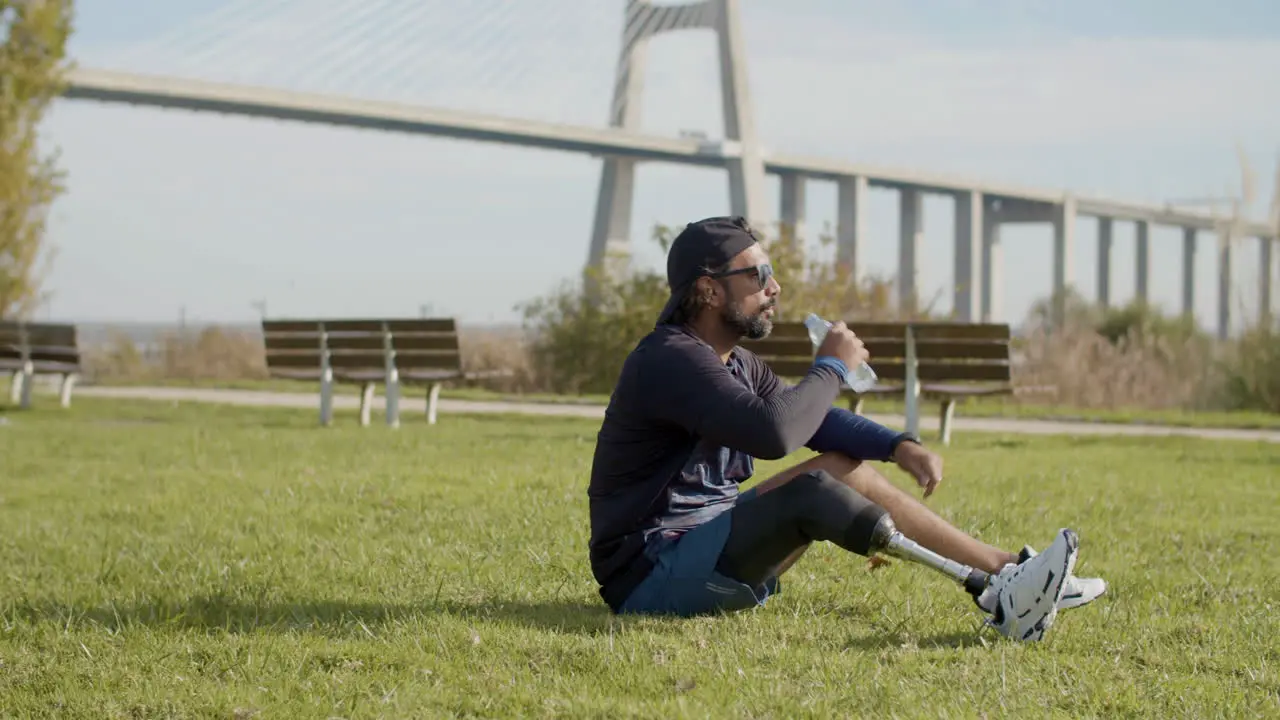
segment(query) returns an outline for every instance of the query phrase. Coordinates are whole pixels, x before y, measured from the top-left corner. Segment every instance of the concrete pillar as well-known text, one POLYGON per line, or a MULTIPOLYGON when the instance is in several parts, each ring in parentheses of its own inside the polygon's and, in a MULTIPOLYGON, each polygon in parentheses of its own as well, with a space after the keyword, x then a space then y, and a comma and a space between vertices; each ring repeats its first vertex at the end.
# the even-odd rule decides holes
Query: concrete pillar
POLYGON ((1000 243, 1000 223, 990 212, 983 215, 982 236, 982 322, 1000 322, 1002 317, 1003 299, 1003 255, 1000 243))
POLYGON ((1074 245, 1076 218, 1076 200, 1069 196, 1063 203, 1055 206, 1053 222, 1054 233, 1053 248, 1053 301, 1055 323, 1061 323, 1065 318, 1065 293, 1074 281, 1074 245))
POLYGON ((1184 317, 1190 319, 1194 319, 1195 293, 1195 258, 1197 243, 1197 229, 1193 227, 1183 227, 1182 279, 1182 313, 1184 317))
POLYGON ((1111 260, 1113 240, 1113 219, 1109 217, 1098 217, 1098 225, 1097 294, 1098 303, 1105 307, 1109 307, 1111 302, 1111 260))
POLYGON ((1150 225, 1148 221, 1138 220, 1135 226, 1136 233, 1135 282, 1135 294, 1138 300, 1144 302, 1149 302, 1150 296, 1150 281, 1152 265, 1152 259, 1150 251, 1149 231, 1150 225))
POLYGON ((850 278, 856 282, 860 276, 860 264, 864 257, 863 246, 865 235, 865 220, 868 198, 868 183, 866 177, 843 177, 838 180, 837 191, 837 263, 848 270, 850 278))
POLYGON ((1270 327, 1272 322, 1272 282, 1274 263, 1274 242, 1272 238, 1257 238, 1260 244, 1259 311, 1259 324, 1265 327, 1270 327))
POLYGON ((898 290, 900 311, 915 313, 918 293, 918 269, 917 264, 923 232, 922 201, 922 192, 913 188, 900 189, 900 240, 898 290))
MULTIPOLYGON (((765 203, 765 175, 763 154, 758 141, 749 90, 745 41, 740 18, 740 0, 710 0, 711 7, 718 11, 714 13, 714 24, 719 42, 719 55, 725 139, 739 143, 741 154, 726 161, 729 176, 731 213, 746 217, 750 223, 760 225, 767 221, 765 203)), ((675 7, 690 8, 700 12, 702 8, 696 5, 680 6, 654 6, 655 10, 666 12, 675 7)))
POLYGON ((784 234, 791 233, 791 237, 805 239, 804 219, 806 212, 806 201, 805 197, 806 183, 806 178, 802 175, 791 173, 781 174, 780 221, 781 225, 780 232, 784 234))
POLYGON ((625 274, 630 262, 630 230, 634 192, 635 162, 629 159, 605 158, 603 163, 587 266, 614 276, 625 274))
POLYGON ((981 277, 984 197, 980 192, 971 191, 955 195, 955 237, 953 314, 958 322, 975 322, 981 313, 982 293, 981 277))
POLYGON ((1222 236, 1219 243, 1218 294, 1217 332, 1219 340, 1225 340, 1229 337, 1231 326, 1231 295, 1233 244, 1229 233, 1222 236))
MULTIPOLYGON (((629 262, 631 217, 634 193, 635 161, 631 159, 606 157, 603 161, 588 258, 588 269, 610 273, 624 272, 629 262)), ((624 30, 624 43, 616 72, 609 122, 611 127, 638 130, 641 125, 644 78, 650 32, 640 30, 652 27, 651 19, 645 13, 641 3, 628 6, 627 26, 624 30)))

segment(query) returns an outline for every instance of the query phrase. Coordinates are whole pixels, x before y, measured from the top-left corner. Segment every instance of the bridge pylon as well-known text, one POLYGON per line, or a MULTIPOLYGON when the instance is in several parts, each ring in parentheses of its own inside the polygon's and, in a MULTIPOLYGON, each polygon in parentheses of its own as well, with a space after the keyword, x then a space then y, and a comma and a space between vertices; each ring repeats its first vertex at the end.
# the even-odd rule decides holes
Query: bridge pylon
MULTIPOLYGON (((707 0, 679 5, 655 5, 645 0, 628 0, 610 115, 610 127, 639 132, 649 39, 660 33, 688 29, 711 29, 717 37, 724 127, 722 150, 729 183, 730 212, 756 223, 765 223, 764 162, 757 138, 747 78, 746 53, 740 19, 740 0, 707 0)), ((630 233, 637 161, 631 158, 607 157, 603 160, 587 266, 588 272, 618 273, 627 270, 631 253, 630 233)))

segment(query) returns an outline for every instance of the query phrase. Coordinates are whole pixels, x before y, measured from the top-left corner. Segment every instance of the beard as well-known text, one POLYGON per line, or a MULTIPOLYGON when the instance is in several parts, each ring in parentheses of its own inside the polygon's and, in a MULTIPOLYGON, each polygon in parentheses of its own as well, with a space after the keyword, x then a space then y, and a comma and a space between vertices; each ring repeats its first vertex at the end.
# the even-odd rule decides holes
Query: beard
POLYGON ((735 332, 738 337, 744 337, 754 340, 762 339, 768 336, 772 329, 772 321, 764 315, 765 311, 777 305, 775 300, 761 307, 758 312, 750 316, 743 313, 736 303, 723 308, 721 312, 721 318, 725 325, 735 332))

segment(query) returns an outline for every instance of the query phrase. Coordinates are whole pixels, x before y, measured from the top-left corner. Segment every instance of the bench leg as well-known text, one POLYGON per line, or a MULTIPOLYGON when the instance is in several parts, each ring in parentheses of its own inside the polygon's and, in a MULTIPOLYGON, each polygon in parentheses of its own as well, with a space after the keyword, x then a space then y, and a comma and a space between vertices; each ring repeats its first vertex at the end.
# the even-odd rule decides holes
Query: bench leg
POLYGON ((19 406, 24 409, 29 409, 32 404, 32 395, 35 375, 33 368, 29 362, 27 366, 22 372, 23 380, 20 387, 19 398, 19 406))
POLYGON ((333 380, 331 374, 326 374, 321 378, 320 397, 320 424, 327 427, 331 425, 333 420, 333 380))
POLYGON ((10 389, 10 403, 16 405, 20 402, 23 382, 24 382, 24 374, 22 370, 17 370, 12 373, 10 389))
POLYGON ((398 428, 400 424, 399 412, 400 384, 397 377, 389 377, 385 386, 385 413, 387 425, 392 428, 398 428))
POLYGON ((956 401, 954 398, 945 398, 942 402, 941 409, 940 428, 941 442, 944 446, 949 445, 951 436, 951 427, 956 401))
POLYGON ((61 407, 66 408, 70 407, 72 391, 74 386, 78 379, 78 375, 74 373, 69 373, 63 377, 60 392, 60 401, 61 407))
POLYGON ((362 387, 360 409, 360 426, 367 426, 370 424, 371 412, 371 407, 375 388, 374 383, 364 383, 362 387))
POLYGON ((427 422, 431 425, 436 424, 439 397, 442 387, 442 383, 432 383, 428 394, 427 405, 427 422))

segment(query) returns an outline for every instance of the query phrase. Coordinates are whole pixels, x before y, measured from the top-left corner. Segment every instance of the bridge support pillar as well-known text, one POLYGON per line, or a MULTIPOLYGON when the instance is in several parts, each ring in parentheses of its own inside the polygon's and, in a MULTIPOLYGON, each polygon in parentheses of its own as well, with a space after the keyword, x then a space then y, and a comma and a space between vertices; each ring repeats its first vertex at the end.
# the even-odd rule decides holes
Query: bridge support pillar
POLYGON ((806 204, 806 177, 793 173, 786 173, 781 176, 780 221, 780 233, 782 237, 792 237, 804 242, 806 230, 805 226, 806 204))
POLYGON ((1229 231, 1225 231, 1219 236, 1218 261, 1217 335, 1220 340, 1226 340, 1230 336, 1231 324, 1231 294, 1233 251, 1232 238, 1229 231))
POLYGON ((916 313, 918 300, 918 269, 917 265, 923 232, 922 193, 916 188, 902 188, 900 191, 899 252, 898 295, 900 312, 910 315, 916 313))
POLYGON ((1000 221, 990 204, 983 216, 982 229, 982 322, 1001 322, 1003 301, 1003 254, 1000 242, 1000 221))
POLYGON ((617 158, 604 158, 587 267, 594 272, 601 272, 615 277, 626 272, 630 263, 630 229, 634 190, 635 162, 629 159, 617 158))
POLYGON ((837 264, 847 272, 851 281, 856 284, 859 279, 863 257, 863 246, 865 235, 865 220, 868 197, 868 184, 866 176, 841 177, 837 182, 837 264))
POLYGON ((1097 301, 1103 307, 1109 307, 1111 303, 1111 267, 1113 239, 1113 219, 1109 217, 1098 217, 1097 275, 1096 280, 1097 301))
POLYGON ((954 262, 953 313, 956 320, 962 322, 975 322, 981 311, 983 238, 984 232, 984 197, 980 192, 971 191, 955 194, 955 239, 954 262))
POLYGON ((1073 261, 1076 218, 1076 200, 1069 196, 1060 204, 1054 206, 1053 229, 1053 293, 1052 297, 1053 321, 1056 326, 1060 326, 1065 321, 1066 309, 1066 293, 1074 280, 1074 265, 1073 261))
POLYGON ((1197 236, 1198 232, 1196 228, 1188 226, 1183 228, 1182 279, 1182 315, 1189 320, 1194 320, 1195 296, 1195 258, 1197 246, 1197 236))
MULTIPOLYGON (((714 29, 718 37, 721 86, 725 138, 738 144, 739 150, 736 156, 727 159, 731 213, 745 217, 751 224, 762 225, 768 221, 765 199, 765 175, 763 154, 758 141, 748 83, 746 50, 740 15, 740 0, 705 0, 697 5, 682 6, 682 10, 699 13, 712 20, 707 24, 714 29)), ((655 8, 664 14, 670 10, 670 6, 655 8)))
POLYGON ((1136 235, 1135 248, 1135 294, 1138 301, 1146 304, 1150 299, 1150 280, 1152 268, 1152 257, 1150 251, 1150 222, 1143 220, 1137 220, 1135 226, 1136 235))
POLYGON ((1260 244, 1259 251, 1260 258, 1259 295, 1258 301, 1259 305, 1258 316, 1260 325, 1265 328, 1270 328, 1272 321, 1272 283, 1275 261, 1275 255, 1274 251, 1275 241, 1271 238, 1261 237, 1257 239, 1260 244))

